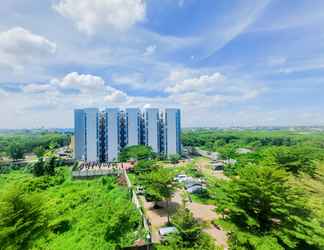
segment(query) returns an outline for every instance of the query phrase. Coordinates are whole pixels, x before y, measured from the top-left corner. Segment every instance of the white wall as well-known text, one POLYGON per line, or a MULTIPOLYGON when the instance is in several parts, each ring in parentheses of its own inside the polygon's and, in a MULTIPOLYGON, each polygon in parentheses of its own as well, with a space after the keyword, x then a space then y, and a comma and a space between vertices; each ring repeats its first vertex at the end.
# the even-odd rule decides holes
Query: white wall
POLYGON ((179 122, 180 117, 180 113, 179 109, 166 109, 165 112, 165 124, 166 140, 165 145, 166 143, 166 151, 167 155, 169 155, 180 154, 179 149, 180 139, 179 141, 180 135, 180 131, 178 127, 177 129, 177 123, 179 126, 180 120, 179 122))
POLYGON ((98 109, 94 108, 86 108, 88 109, 84 109, 85 113, 86 121, 86 159, 89 163, 90 162, 98 161, 98 113, 98 109))
POLYGON ((84 110, 80 109, 76 109, 75 111, 74 109, 74 144, 73 155, 76 160, 84 160, 85 158, 85 132, 85 115, 84 110))
POLYGON ((155 109, 151 108, 145 110, 145 121, 146 141, 146 145, 151 146, 153 150, 155 153, 159 153, 159 135, 158 126, 159 114, 159 110, 154 108, 155 109))
POLYGON ((118 160, 119 148, 119 109, 115 108, 105 109, 106 123, 106 153, 106 160, 110 162, 118 160))
POLYGON ((140 110, 137 108, 128 108, 130 109, 126 109, 127 122, 126 126, 127 130, 127 146, 136 145, 137 145, 141 142, 139 141, 140 135, 140 110))

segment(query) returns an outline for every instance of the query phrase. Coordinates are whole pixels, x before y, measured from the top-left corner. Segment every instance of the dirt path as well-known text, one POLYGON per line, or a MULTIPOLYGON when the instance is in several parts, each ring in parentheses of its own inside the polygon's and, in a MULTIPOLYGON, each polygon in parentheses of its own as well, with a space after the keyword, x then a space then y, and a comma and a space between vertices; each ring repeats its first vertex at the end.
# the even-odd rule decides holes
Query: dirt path
MULTIPOLYGON (((203 230, 207 233, 215 240, 217 244, 221 246, 225 249, 228 249, 226 232, 220 229, 215 227, 211 222, 220 217, 215 211, 215 206, 202 204, 195 202, 185 204, 192 213, 193 213, 194 217, 202 221, 207 222, 210 226, 203 230)), ((167 224, 167 216, 166 205, 165 201, 158 204, 164 208, 157 209, 153 208, 154 203, 148 202, 142 196, 141 199, 144 205, 145 211, 146 216, 149 221, 152 232, 152 242, 160 242, 160 237, 158 233, 159 228, 160 228, 167 224)), ((173 197, 170 203, 170 213, 171 215, 175 212, 178 207, 182 205, 183 190, 178 190, 173 197)))
MULTIPOLYGON (((161 207, 157 209, 153 207, 155 203, 146 201, 144 197, 142 195, 140 198, 144 205, 145 213, 145 215, 149 223, 150 229, 151 227, 152 237, 152 243, 156 243, 160 242, 160 236, 158 232, 160 228, 166 225, 168 221, 167 219, 167 215, 166 202, 160 202, 157 204, 161 207)), ((177 199, 173 198, 169 204, 169 209, 170 215, 174 214, 176 210, 181 204, 181 199, 179 204, 177 199)))
POLYGON ((219 179, 228 180, 228 177, 224 175, 224 174, 223 170, 219 170, 217 171, 213 170, 209 159, 200 157, 195 160, 195 162, 199 170, 207 177, 211 176, 219 179))
POLYGON ((228 240, 226 233, 226 232, 221 229, 216 227, 213 225, 212 225, 209 227, 204 229, 205 232, 209 234, 212 238, 214 238, 218 245, 220 245, 225 250, 229 249, 228 248, 227 240, 228 240))

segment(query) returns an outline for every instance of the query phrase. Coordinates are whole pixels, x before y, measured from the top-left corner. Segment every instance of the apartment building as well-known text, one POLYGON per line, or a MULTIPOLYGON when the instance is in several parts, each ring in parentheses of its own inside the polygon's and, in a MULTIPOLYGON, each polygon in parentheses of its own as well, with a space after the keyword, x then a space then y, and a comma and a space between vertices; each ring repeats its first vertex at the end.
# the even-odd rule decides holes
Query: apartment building
POLYGON ((179 109, 167 109, 163 112, 156 108, 151 108, 145 109, 142 113, 139 108, 128 108, 124 111, 117 108, 108 108, 101 112, 95 108, 89 108, 85 109, 76 109, 74 112, 74 122, 75 134, 74 153, 75 159, 90 162, 113 162, 118 161, 118 155, 121 149, 127 146, 139 145, 140 144, 150 146, 155 153, 168 156, 181 153, 181 117, 179 109))
POLYGON ((95 162, 99 161, 99 110, 96 108, 88 108, 81 110, 82 109, 75 110, 74 114, 75 132, 75 142, 74 151, 75 159, 90 162, 95 162))

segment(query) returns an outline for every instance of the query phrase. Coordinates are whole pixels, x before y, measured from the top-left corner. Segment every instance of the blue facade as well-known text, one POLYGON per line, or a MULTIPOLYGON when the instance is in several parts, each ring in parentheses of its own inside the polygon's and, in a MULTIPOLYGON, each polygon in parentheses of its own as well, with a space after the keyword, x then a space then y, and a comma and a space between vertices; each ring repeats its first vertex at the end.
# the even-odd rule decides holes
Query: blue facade
POLYGON ((85 160, 86 140, 86 119, 84 110, 78 109, 77 108, 74 112, 74 139, 75 137, 74 144, 74 158, 77 160, 85 160))

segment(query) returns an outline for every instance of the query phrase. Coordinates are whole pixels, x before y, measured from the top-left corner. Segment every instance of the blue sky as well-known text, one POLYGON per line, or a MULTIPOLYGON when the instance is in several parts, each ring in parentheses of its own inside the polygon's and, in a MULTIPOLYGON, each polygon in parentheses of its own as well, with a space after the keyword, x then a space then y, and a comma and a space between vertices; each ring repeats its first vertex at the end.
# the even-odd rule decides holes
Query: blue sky
POLYGON ((320 0, 253 0, 159 0, 1 0, 0 14, 0 128, 73 127, 73 109, 83 107, 141 107, 178 107, 182 109, 183 126, 242 126, 285 125, 324 125, 324 1, 320 0))

